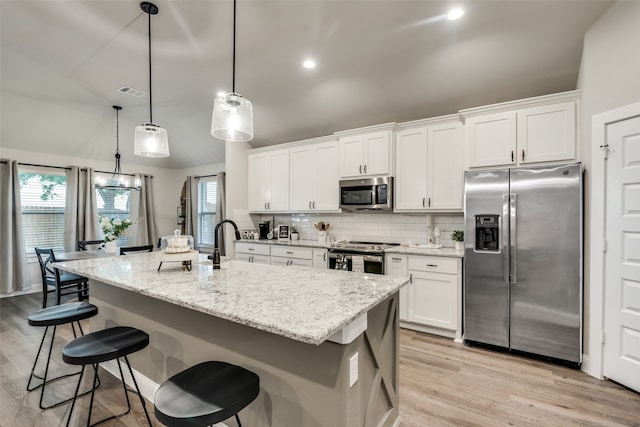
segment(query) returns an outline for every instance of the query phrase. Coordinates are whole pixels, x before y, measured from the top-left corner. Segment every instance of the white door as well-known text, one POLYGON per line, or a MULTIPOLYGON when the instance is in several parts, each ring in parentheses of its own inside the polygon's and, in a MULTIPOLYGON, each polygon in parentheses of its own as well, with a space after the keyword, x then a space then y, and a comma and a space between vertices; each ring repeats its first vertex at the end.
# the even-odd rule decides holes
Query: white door
POLYGON ((253 212, 266 211, 268 199, 270 192, 270 159, 267 153, 263 153, 248 156, 248 209, 253 212))
POLYGON ((427 128, 419 128, 401 131, 396 134, 396 169, 395 192, 395 211, 412 210, 426 210, 427 206, 427 175, 428 171, 427 164, 427 128))
POLYGON ((575 159, 576 133, 576 102, 564 103, 531 108, 518 111, 517 116, 518 150, 517 157, 521 164, 575 159))
POLYGON ((380 132, 364 135, 363 139, 364 151, 364 157, 363 174, 368 175, 384 175, 389 174, 390 158, 390 152, 391 144, 389 131, 383 131, 385 132, 380 132))
POLYGON ((294 211, 308 211, 312 210, 312 202, 314 199, 314 192, 316 181, 316 175, 314 167, 315 163, 314 159, 315 155, 315 149, 311 146, 292 148, 290 152, 290 209, 294 211))
POLYGON ((470 118, 466 120, 465 124, 467 131, 467 144, 469 151, 469 167, 480 167, 510 165, 516 164, 516 111, 505 112, 470 118))
POLYGON ((454 123, 430 127, 428 135, 428 191, 427 208, 432 209, 440 209, 461 210, 463 206, 463 179, 464 175, 462 161, 462 129, 460 123, 454 123))
POLYGON ((605 331, 603 372, 604 376, 640 392, 640 117, 635 117, 607 126, 607 143, 609 147, 606 176, 606 228, 605 285, 604 325, 605 331))
POLYGON ((271 153, 270 161, 271 169, 271 175, 268 205, 267 204, 268 210, 278 210, 285 211, 289 209, 289 150, 282 150, 271 153))
POLYGON ((359 176, 363 174, 363 157, 364 149, 362 136, 351 136, 347 137, 342 137, 339 139, 340 151, 340 174, 342 178, 347 177, 359 176))
POLYGON ((338 163, 339 154, 338 145, 336 141, 329 143, 320 145, 315 148, 313 157, 316 178, 314 196, 312 203, 313 210, 338 210, 340 202, 339 183, 339 161, 338 163))

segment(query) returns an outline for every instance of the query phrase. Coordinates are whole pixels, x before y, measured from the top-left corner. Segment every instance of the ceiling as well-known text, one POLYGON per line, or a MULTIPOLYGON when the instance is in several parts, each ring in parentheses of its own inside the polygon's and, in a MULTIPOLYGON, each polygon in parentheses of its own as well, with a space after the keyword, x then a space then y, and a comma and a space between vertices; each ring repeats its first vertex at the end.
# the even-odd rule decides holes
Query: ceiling
MULTIPOLYGON (((236 91, 252 101, 254 108, 254 148, 331 134, 336 131, 389 122, 399 122, 454 113, 463 108, 575 89, 579 70, 584 32, 613 2, 589 0, 549 1, 444 1, 238 0, 236 91), (465 15, 458 21, 446 21, 445 14, 454 5, 465 9, 465 15), (316 69, 304 69, 300 63, 309 56, 318 62, 316 69)), ((156 0, 160 14, 152 16, 153 121, 168 131, 171 156, 160 160, 133 156, 134 127, 149 120, 149 96, 137 97, 117 92, 123 86, 149 92, 147 18, 135 0, 0 0, 1 47, 1 147, 101 160, 112 160, 115 149, 115 113, 111 105, 120 105, 120 149, 125 167, 126 163, 175 169, 224 162, 224 142, 210 136, 212 104, 217 91, 231 91, 233 1, 156 0)))

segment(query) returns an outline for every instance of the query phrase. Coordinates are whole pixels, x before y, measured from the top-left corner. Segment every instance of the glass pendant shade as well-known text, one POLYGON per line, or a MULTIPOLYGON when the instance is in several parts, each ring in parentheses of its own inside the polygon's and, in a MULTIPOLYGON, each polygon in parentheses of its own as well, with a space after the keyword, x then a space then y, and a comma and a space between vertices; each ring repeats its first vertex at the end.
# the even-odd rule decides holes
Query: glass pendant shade
POLYGON ((252 104, 250 101, 235 93, 229 93, 215 98, 212 119, 211 135, 222 140, 235 142, 252 140, 254 135, 253 128, 253 119, 252 104))
POLYGON ((135 128, 134 143, 134 154, 136 155, 148 157, 169 157, 169 149, 168 138, 166 130, 154 124, 146 123, 135 128))

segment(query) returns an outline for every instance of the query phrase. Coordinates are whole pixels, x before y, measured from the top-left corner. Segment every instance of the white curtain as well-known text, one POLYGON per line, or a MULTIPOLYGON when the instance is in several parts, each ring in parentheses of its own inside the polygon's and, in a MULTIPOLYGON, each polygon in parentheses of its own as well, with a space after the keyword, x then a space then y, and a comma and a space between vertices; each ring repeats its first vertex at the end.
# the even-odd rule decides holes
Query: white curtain
POLYGON ((4 160, 0 162, 0 294, 7 294, 17 291, 31 289, 31 281, 29 275, 23 234, 20 195, 20 186, 18 172, 18 165, 17 161, 4 160))
POLYGON ((100 238, 100 232, 98 222, 98 216, 95 185, 95 179, 94 170, 90 168, 83 170, 79 167, 73 166, 66 172, 66 196, 65 211, 64 234, 64 247, 65 251, 73 251, 77 250, 77 242, 80 240, 95 240, 100 238))
POLYGON ((152 176, 136 174, 136 178, 141 184, 140 192, 132 191, 130 197, 131 204, 130 206, 131 218, 138 221, 137 225, 133 226, 130 237, 130 245, 147 245, 152 244, 156 246, 158 242, 159 236, 156 218, 153 185, 153 180, 152 176))
MULTIPOLYGON (((225 195, 226 193, 226 172, 217 172, 216 194, 217 198, 216 203, 216 222, 226 219, 225 195)), ((223 227, 220 227, 219 232, 218 240, 218 244, 219 250, 221 255, 226 255, 225 234, 223 227)))
POLYGON ((193 236, 196 248, 199 248, 200 244, 197 231, 198 213, 198 187, 197 178, 193 176, 187 176, 186 181, 186 191, 185 234, 193 236))

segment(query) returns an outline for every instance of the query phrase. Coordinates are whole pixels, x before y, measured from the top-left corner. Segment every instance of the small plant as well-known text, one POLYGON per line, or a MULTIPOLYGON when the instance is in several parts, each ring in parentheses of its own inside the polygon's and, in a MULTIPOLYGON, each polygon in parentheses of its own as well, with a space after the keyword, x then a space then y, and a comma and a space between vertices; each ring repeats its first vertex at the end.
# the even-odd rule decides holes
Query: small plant
POLYGON ((457 242, 463 242, 464 240, 464 231, 460 230, 454 230, 450 235, 452 241, 457 242))
POLYGON ((128 218, 122 219, 123 220, 100 216, 99 221, 104 237, 105 242, 110 242, 118 239, 118 237, 125 235, 129 235, 129 227, 137 222, 137 220, 132 220, 128 218))

